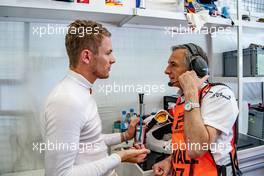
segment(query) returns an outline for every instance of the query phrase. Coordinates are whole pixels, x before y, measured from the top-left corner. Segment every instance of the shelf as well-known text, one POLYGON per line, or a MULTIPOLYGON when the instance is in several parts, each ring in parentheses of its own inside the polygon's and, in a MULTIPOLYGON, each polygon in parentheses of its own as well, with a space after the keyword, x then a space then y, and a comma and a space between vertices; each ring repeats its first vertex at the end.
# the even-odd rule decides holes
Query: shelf
POLYGON ((264 82, 264 77, 244 77, 243 80, 244 83, 258 82, 264 82))
POLYGON ((184 13, 170 12, 155 10, 151 10, 134 8, 134 17, 128 22, 129 24, 144 25, 161 27, 172 26, 178 26, 181 24, 185 26, 187 26, 187 22, 184 13))
MULTIPOLYGON (((136 8, 134 10, 134 17, 130 19, 128 23, 131 24, 141 25, 146 26, 167 27, 176 27, 179 29, 180 26, 185 27, 189 26, 184 13, 178 12, 169 12, 157 10, 142 9, 136 8)), ((223 27, 232 26, 231 20, 222 18, 220 17, 209 17, 208 22, 206 25, 208 27, 213 27, 221 26, 223 27)))
POLYGON ((264 23, 258 22, 246 21, 242 21, 242 27, 248 28, 263 29, 264 31, 264 23))
MULTIPOLYGON (((31 21, 48 20, 58 20, 56 21, 63 20, 68 21, 76 19, 89 19, 121 26, 125 24, 132 25, 136 24, 137 25, 149 26, 162 27, 179 27, 181 24, 184 28, 188 26, 188 24, 184 13, 171 12, 155 10, 143 9, 134 8, 134 3, 131 1, 127 1, 124 7, 109 7, 104 5, 104 0, 102 0, 88 4, 69 3, 65 2, 53 1, 50 0, 42 1, 26 0, 28 1, 12 0, 14 1, 6 0, 1 0, 0 5, 0 17, 6 19, 10 18, 21 19, 30 19, 31 21)), ((210 27, 215 26, 231 26, 231 20, 215 17, 209 17, 208 21, 209 22, 205 25, 210 27)))
MULTIPOLYGON (((241 9, 241 14, 243 15, 247 15, 251 17, 258 18, 264 17, 264 13, 256 12, 252 12, 251 10, 251 12, 241 9)), ((231 11, 231 16, 236 16, 237 12, 237 10, 231 10, 230 13, 231 11)))
MULTIPOLYGON (((72 3, 48 0, 39 1, 31 0, 24 1, 16 0, 11 1, 9 0, 1 0, 0 5, 0 17, 3 19, 13 18, 14 19, 30 19, 31 22, 43 20, 45 21, 50 20, 54 20, 58 23, 60 20, 71 21, 77 19, 89 19, 93 20, 112 24, 120 26, 125 25, 138 25, 156 27, 160 28, 169 27, 187 27, 188 25, 186 18, 184 13, 145 9, 134 8, 134 3, 129 1, 122 7, 110 7, 105 5, 103 0, 95 2, 90 2, 90 4, 84 4, 72 3)), ((218 17, 209 17, 208 22, 204 25, 207 27, 232 27, 231 20, 218 17)), ((242 21, 242 27, 249 28, 264 29, 264 23, 254 22, 242 21)), ((238 21, 234 20, 236 26, 238 25, 238 21)))
POLYGON ((232 25, 232 21, 231 19, 227 19, 220 17, 209 17, 208 22, 209 25, 212 26, 219 26, 226 27, 230 26, 228 27, 232 27, 236 26, 236 24, 232 25))
MULTIPOLYGON (((238 78, 236 77, 213 77, 213 82, 217 82, 232 83, 236 83, 238 82, 238 78)), ((264 77, 243 77, 242 79, 243 83, 249 83, 264 82, 264 77)))
POLYGON ((73 3, 54 1, 43 1, 45 0, 39 1, 29 0, 25 1, 15 0, 12 1, 8 0, 1 0, 0 5, 0 17, 4 17, 21 18, 37 20, 41 19, 48 20, 63 20, 68 21, 78 19, 87 19, 109 23, 114 24, 119 24, 124 18, 133 14, 132 8, 124 7, 109 7, 104 5, 104 3, 84 4, 73 3))

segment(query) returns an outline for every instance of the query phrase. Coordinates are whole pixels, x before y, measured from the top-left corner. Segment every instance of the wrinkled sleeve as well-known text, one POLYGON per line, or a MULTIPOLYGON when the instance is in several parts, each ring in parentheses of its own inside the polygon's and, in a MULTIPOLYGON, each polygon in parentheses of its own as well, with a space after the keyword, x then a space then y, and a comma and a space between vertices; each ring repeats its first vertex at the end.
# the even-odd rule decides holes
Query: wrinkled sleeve
MULTIPOLYGON (((74 165, 76 157, 78 153, 78 149, 73 150, 66 146, 72 146, 73 144, 78 147, 79 146, 80 134, 82 127, 85 122, 85 117, 81 108, 81 105, 71 99, 56 99, 56 101, 50 102, 47 106, 45 113, 45 142, 51 144, 59 144, 65 146, 56 149, 50 150, 45 150, 45 174, 48 176, 102 176, 107 173, 110 172, 122 162, 118 154, 113 154, 102 159, 92 162, 86 164, 78 165, 74 165)), ((117 137, 113 136, 111 141, 117 141, 117 137)))

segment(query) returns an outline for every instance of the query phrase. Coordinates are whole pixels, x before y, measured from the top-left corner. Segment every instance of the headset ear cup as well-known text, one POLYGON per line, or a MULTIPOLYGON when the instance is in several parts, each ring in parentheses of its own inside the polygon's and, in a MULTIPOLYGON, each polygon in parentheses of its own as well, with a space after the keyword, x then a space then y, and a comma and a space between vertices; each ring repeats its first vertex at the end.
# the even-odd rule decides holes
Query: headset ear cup
POLYGON ((198 77, 204 77, 204 76, 209 74, 209 69, 207 64, 205 60, 199 56, 194 56, 194 58, 192 58, 192 60, 190 64, 190 68, 195 71, 198 77))

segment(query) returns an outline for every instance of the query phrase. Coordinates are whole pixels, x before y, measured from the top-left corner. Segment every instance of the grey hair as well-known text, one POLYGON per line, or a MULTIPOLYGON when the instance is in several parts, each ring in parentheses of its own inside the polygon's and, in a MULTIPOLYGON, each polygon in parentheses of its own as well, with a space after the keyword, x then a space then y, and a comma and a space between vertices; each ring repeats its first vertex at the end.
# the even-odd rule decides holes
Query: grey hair
POLYGON ((177 46, 172 46, 171 50, 172 50, 173 53, 175 50, 182 49, 186 49, 185 56, 185 60, 184 61, 187 68, 190 69, 189 66, 190 68, 190 63, 192 55, 188 48, 186 46, 182 45, 175 45, 177 46))
MULTIPOLYGON (((189 66, 190 68, 190 63, 192 58, 192 54, 188 47, 184 45, 175 45, 177 46, 172 46, 172 52, 178 49, 186 49, 185 56, 185 63, 188 69, 190 69, 189 66)), ((208 64, 208 59, 207 55, 200 46, 198 46, 194 44, 192 44, 196 47, 197 51, 202 58, 204 59, 207 64, 208 64)))

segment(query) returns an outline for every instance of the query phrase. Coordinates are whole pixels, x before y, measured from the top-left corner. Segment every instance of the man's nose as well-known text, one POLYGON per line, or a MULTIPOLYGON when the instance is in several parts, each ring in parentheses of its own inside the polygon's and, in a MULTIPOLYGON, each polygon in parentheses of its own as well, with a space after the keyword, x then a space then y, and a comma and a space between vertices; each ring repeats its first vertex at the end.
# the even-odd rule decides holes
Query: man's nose
POLYGON ((112 57, 111 61, 110 59, 110 64, 114 64, 116 61, 114 57, 112 57))
POLYGON ((165 74, 169 74, 170 73, 168 67, 167 67, 164 72, 165 74))

